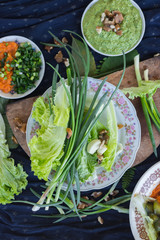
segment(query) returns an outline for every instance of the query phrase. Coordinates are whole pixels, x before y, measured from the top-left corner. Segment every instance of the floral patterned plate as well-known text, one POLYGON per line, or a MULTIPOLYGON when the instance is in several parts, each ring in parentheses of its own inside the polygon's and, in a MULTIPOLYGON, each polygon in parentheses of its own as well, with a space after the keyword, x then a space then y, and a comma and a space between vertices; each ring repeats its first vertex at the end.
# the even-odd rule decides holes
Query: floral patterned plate
MULTIPOLYGON (((124 127, 118 131, 118 142, 123 145, 123 149, 122 153, 117 156, 116 158, 111 172, 107 172, 104 168, 100 167, 95 169, 94 178, 90 179, 85 182, 81 184, 81 191, 86 191, 94 189, 100 189, 106 187, 110 185, 119 179, 129 167, 131 167, 135 160, 136 154, 140 145, 141 137, 141 129, 139 121, 137 116, 136 111, 133 105, 123 93, 119 89, 114 96, 113 100, 115 107, 116 114, 117 120, 117 124, 123 124, 124 127)), ((27 143, 28 143, 30 139, 34 136, 37 128, 39 128, 38 123, 37 124, 31 115, 28 120, 27 127, 27 135, 26 133, 27 143)), ((88 90, 94 94, 97 90, 101 82, 101 80, 94 79, 89 77, 88 80, 88 90)), ((107 98, 111 95, 115 88, 115 86, 107 82, 106 82, 99 95, 100 97, 107 91, 108 93, 107 98)), ((51 92, 51 87, 43 94, 45 95, 51 92)), ((51 178, 51 176, 48 177, 51 178)))
POLYGON ((130 224, 133 236, 134 236, 135 240, 149 240, 146 229, 145 228, 141 214, 140 214, 135 206, 133 201, 135 194, 139 194, 147 196, 150 196, 153 190, 160 182, 160 162, 159 162, 155 164, 144 173, 140 179, 135 187, 134 192, 133 190, 132 197, 130 203, 130 207, 129 214, 130 224))

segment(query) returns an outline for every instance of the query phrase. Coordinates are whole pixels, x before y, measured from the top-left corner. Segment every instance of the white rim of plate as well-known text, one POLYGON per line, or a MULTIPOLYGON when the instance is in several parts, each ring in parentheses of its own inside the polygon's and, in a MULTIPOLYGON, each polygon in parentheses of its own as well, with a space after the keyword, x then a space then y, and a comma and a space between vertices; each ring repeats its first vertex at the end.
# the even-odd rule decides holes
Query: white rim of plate
MULTIPOLYGON (((155 170, 159 167, 160 169, 160 161, 156 163, 147 170, 141 177, 138 181, 133 191, 130 202, 129 209, 129 217, 130 227, 135 240, 141 240, 143 239, 138 236, 138 239, 137 237, 138 233, 134 231, 136 230, 134 229, 138 230, 137 229, 134 225, 133 227, 133 217, 135 213, 135 207, 133 202, 134 196, 135 194, 139 193, 139 191, 142 185, 143 181, 145 182, 146 178, 148 178, 151 174, 153 170, 155 170)), ((153 188, 154 190, 155 186, 153 183, 153 188)), ((159 181, 160 183, 160 179, 159 177, 159 181)))
MULTIPOLYGON (((101 52, 96 49, 89 43, 84 34, 83 27, 83 20, 86 13, 97 1, 100 1, 98 0, 93 0, 86 8, 83 13, 81 20, 81 30, 83 37, 87 43, 90 48, 92 49, 96 52, 102 55, 107 56, 114 56, 112 57, 121 56, 123 55, 123 53, 121 54, 116 54, 114 55, 110 54, 106 54, 102 52, 101 52)), ((144 35, 146 26, 145 21, 144 15, 141 9, 137 3, 135 1, 131 0, 130 1, 135 8, 139 11, 142 22, 142 31, 141 36, 137 43, 129 50, 124 53, 126 54, 130 52, 136 48, 140 43, 141 42, 144 35)))
MULTIPOLYGON (((132 112, 134 115, 134 119, 136 120, 137 126, 137 131, 139 135, 139 139, 137 139, 137 149, 133 153, 132 161, 126 166, 128 167, 124 167, 124 169, 121 174, 115 177, 115 179, 108 184, 106 182, 102 184, 102 186, 98 188, 98 187, 94 186, 96 187, 90 186, 92 187, 87 187, 87 190, 86 187, 81 187, 81 191, 83 191, 83 192, 97 189, 102 189, 109 186, 120 179, 127 170, 131 167, 135 160, 137 152, 140 146, 141 140, 141 128, 139 120, 134 106, 130 100, 125 96, 121 90, 117 90, 117 93, 119 93, 123 96, 127 103, 130 107, 131 110, 132 108, 132 112)), ((29 125, 32 118, 32 110, 31 113, 28 119, 26 128, 26 141, 28 146, 29 138, 30 140, 30 135, 29 131, 27 131, 28 128, 29 130, 29 125)), ((94 81, 100 83, 101 83, 102 80, 98 79, 95 79, 91 77, 88 77, 88 82, 89 80, 94 81)), ((106 84, 112 88, 114 88, 116 87, 112 84, 106 81, 106 84)), ((51 87, 49 87, 43 94, 42 96, 44 96, 50 91, 51 87)), ((64 185, 63 189, 65 190, 66 188, 64 185)), ((75 187, 74 189, 76 190, 75 187)), ((32 109, 33 111, 33 108, 32 109)), ((28 147, 29 149, 29 146, 28 147)))
POLYGON ((0 38, 0 42, 6 41, 4 42, 11 41, 16 41, 21 43, 22 42, 29 42, 32 46, 32 47, 36 49, 36 51, 40 51, 41 52, 41 56, 40 56, 42 63, 41 68, 39 72, 39 78, 35 83, 35 87, 34 87, 31 89, 22 94, 13 93, 15 94, 7 93, 3 93, 0 89, 0 97, 6 98, 9 99, 19 99, 24 97, 30 94, 34 91, 35 91, 37 87, 38 87, 42 80, 44 75, 45 69, 45 62, 44 57, 40 49, 34 42, 27 38, 22 36, 14 35, 9 35, 11 36, 7 36, 0 38))

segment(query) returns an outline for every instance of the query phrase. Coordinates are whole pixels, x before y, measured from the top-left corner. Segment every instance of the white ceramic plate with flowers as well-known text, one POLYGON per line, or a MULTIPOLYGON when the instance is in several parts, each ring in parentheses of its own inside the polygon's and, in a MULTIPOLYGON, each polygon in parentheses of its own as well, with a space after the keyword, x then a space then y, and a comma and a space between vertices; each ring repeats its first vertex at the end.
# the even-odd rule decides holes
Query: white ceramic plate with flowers
POLYGON ((134 197, 136 194, 140 194, 146 196, 150 196, 153 190, 160 182, 160 162, 159 162, 155 164, 144 173, 140 179, 135 187, 134 192, 133 190, 132 197, 130 203, 129 217, 130 223, 131 228, 133 236, 134 236, 135 240, 150 240, 147 233, 143 220, 142 216, 135 206, 134 201, 134 197))
MULTIPOLYGON (((139 121, 137 116, 136 111, 133 105, 123 93, 119 89, 114 96, 113 99, 116 115, 117 120, 117 124, 122 124, 124 127, 118 130, 118 142, 123 145, 123 150, 116 158, 112 168, 112 172, 107 172, 104 168, 100 167, 95 169, 94 177, 92 180, 90 179, 83 183, 82 182, 80 187, 81 191, 86 191, 94 189, 101 189, 110 185, 119 179, 129 167, 131 167, 135 160, 136 154, 139 148, 141 139, 141 129, 139 121)), ((32 118, 32 112, 28 120, 27 126, 26 139, 28 143, 32 137, 36 134, 36 131, 39 127, 38 123, 32 118)), ((98 80, 90 77, 88 79, 88 90, 94 94, 97 90, 102 80, 98 80)), ((115 86, 107 82, 106 82, 103 87, 99 95, 100 98, 106 91, 108 92, 107 97, 111 95, 115 88, 115 86)), ((51 87, 44 93, 44 97, 51 92, 51 87)))
MULTIPOLYGON (((40 55, 39 57, 41 61, 41 65, 39 70, 38 72, 38 76, 36 81, 35 82, 33 87, 28 90, 27 90, 23 93, 17 93, 14 89, 14 88, 9 92, 7 92, 7 93, 1 90, 0 91, 0 97, 6 98, 9 99, 17 99, 22 98, 30 94, 38 87, 42 80, 44 75, 45 69, 45 63, 43 55, 41 51, 37 45, 32 41, 29 39, 25 37, 14 35, 10 35, 12 36, 8 36, 1 38, 0 39, 0 43, 6 42, 5 43, 11 42, 15 42, 20 46, 22 45, 20 44, 27 43, 32 46, 33 52, 40 53, 40 55)), ((24 73, 27 77, 27 72, 24 73)), ((22 66, 23 68, 23 64, 22 62, 22 66)), ((21 79, 22 80, 23 80, 22 76, 21 79)), ((29 70, 26 71, 30 71, 30 68, 29 70)), ((15 58, 18 59, 18 57, 15 58)), ((30 58, 29 60, 31 61, 30 58)), ((22 75, 22 72, 20 72, 21 73, 22 75)))

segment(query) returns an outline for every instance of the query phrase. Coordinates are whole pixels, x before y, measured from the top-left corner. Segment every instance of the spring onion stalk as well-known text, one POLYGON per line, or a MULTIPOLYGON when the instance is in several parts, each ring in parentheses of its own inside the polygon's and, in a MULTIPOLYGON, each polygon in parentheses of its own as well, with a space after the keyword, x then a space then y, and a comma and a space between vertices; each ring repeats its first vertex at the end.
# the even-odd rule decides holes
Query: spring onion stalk
MULTIPOLYGON (((112 209, 112 207, 116 208, 117 204, 121 203, 122 199, 118 202, 115 202, 111 205, 102 204, 102 202, 106 196, 108 196, 116 187, 117 183, 113 184, 113 185, 105 196, 100 200, 96 203, 91 204, 91 206, 86 207, 83 211, 78 209, 77 207, 81 199, 80 192, 80 186, 78 173, 75 167, 75 163, 79 154, 86 143, 88 139, 90 132, 105 109, 109 104, 114 95, 119 87, 122 81, 124 74, 126 66, 125 55, 123 54, 124 63, 124 67, 122 76, 118 84, 113 92, 106 102, 106 93, 98 100, 99 93, 105 83, 106 79, 103 80, 94 96, 90 106, 89 111, 83 120, 87 91, 88 75, 90 67, 90 55, 88 47, 85 41, 77 33, 69 32, 81 38, 84 44, 86 52, 86 59, 83 58, 80 51, 76 50, 71 46, 67 44, 62 43, 54 34, 50 33, 52 37, 58 41, 60 45, 59 47, 64 48, 68 54, 71 67, 67 67, 67 77, 69 86, 71 90, 71 95, 65 85, 65 83, 58 71, 58 66, 54 67, 48 63, 48 64, 54 71, 52 86, 52 101, 54 104, 54 99, 56 87, 57 79, 59 76, 60 81, 64 88, 66 92, 70 106, 71 111, 69 123, 68 127, 72 129, 72 136, 66 142, 66 146, 68 146, 64 148, 64 154, 61 160, 61 164, 58 168, 52 180, 47 182, 47 187, 40 198, 38 202, 33 204, 26 201, 25 202, 33 205, 32 211, 36 211, 45 206, 46 210, 51 206, 57 207, 62 213, 62 204, 66 204, 68 206, 65 201, 70 201, 73 203, 69 206, 67 215, 62 217, 61 220, 71 216, 77 216, 81 217, 85 214, 93 214, 96 212, 102 212, 107 210, 112 209), (80 78, 80 76, 76 61, 75 59, 68 49, 68 46, 72 50, 81 58, 85 72, 84 76, 80 78), (68 186, 66 192, 63 194, 62 186, 66 180, 68 186), (75 185, 76 183, 77 193, 75 196, 72 185, 74 181, 75 185), (93 210, 94 207, 98 207, 99 209, 93 210)), ((53 45, 57 47, 55 44, 47 44, 53 47, 53 45)), ((48 97, 49 104, 51 104, 50 98, 48 97)), ((50 112, 51 116, 54 113, 50 112)), ((52 109, 50 105, 50 110, 52 109)))
MULTIPOLYGON (((148 94, 147 99, 147 103, 149 104, 150 110, 150 116, 152 119, 158 131, 160 131, 160 115, 155 105, 153 98, 153 94, 148 94)), ((145 81, 149 81, 148 73, 148 69, 147 68, 144 72, 144 79, 145 81)))
MULTIPOLYGON (((149 132, 149 134, 153 148, 154 153, 157 158, 157 151, 154 137, 152 128, 151 123, 151 122, 148 111, 147 106, 146 104, 147 100, 146 96, 142 97, 141 96, 141 101, 142 107, 146 121, 148 130, 149 132)), ((138 84, 138 86, 141 86, 142 84, 142 80, 139 67, 139 55, 137 55, 136 57, 135 55, 134 61, 135 71, 138 84)))

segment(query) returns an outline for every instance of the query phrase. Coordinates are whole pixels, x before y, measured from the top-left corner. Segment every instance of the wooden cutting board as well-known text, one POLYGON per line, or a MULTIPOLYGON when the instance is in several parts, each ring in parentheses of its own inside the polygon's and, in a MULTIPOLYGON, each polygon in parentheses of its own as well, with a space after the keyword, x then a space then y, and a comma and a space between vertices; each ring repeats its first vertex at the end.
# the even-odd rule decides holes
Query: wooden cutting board
MULTIPOLYGON (((17 140, 26 153, 30 156, 29 150, 26 143, 26 135, 15 128, 14 118, 18 117, 25 123, 26 123, 31 112, 32 107, 33 103, 37 97, 34 97, 26 99, 17 101, 14 103, 8 104, 7 108, 7 112, 6 112, 8 120, 15 136, 17 140)), ((141 144, 135 159, 134 166, 142 162, 149 156, 153 153, 153 151, 148 132, 140 101, 138 98, 132 101, 136 109, 138 117, 140 121, 141 127, 141 144)), ((147 67, 149 70, 149 79, 155 80, 160 78, 160 56, 159 56, 144 61, 140 63, 140 70, 143 77, 143 72, 147 67)), ((134 66, 129 66, 126 70, 124 78, 120 88, 121 89, 125 87, 137 86, 137 83, 135 75, 134 66)), ((112 84, 116 85, 121 77, 122 71, 119 71, 108 75, 108 82, 112 83, 112 84)), ((160 134, 156 130, 153 125, 153 130, 156 143, 157 147, 160 143, 160 134)), ((158 90, 154 98, 157 106, 160 111, 160 90, 158 90)))

